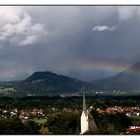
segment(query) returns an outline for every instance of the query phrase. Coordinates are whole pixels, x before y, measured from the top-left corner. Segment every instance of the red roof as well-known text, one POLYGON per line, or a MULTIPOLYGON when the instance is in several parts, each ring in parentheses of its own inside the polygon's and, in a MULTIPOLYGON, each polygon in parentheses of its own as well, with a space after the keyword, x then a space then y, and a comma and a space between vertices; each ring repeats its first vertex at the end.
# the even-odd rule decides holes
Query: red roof
POLYGON ((111 108, 107 107, 109 108, 106 108, 106 112, 109 113, 111 112, 111 108))
POLYGON ((132 128, 134 129, 130 128, 126 130, 130 131, 128 132, 139 132, 140 134, 140 128, 132 128))

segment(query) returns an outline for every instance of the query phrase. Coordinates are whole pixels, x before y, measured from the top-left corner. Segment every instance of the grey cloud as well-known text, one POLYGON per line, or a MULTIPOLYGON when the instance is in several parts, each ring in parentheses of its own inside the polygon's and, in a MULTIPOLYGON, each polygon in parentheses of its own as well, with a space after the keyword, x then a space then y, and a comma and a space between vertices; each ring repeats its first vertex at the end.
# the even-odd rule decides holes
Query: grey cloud
POLYGON ((80 67, 80 62, 86 63, 90 62, 91 63, 103 61, 112 63, 117 64, 123 61, 123 63, 134 63, 130 60, 136 55, 139 55, 140 50, 139 45, 139 39, 140 31, 139 26, 140 20, 139 7, 135 6, 136 7, 106 6, 26 6, 22 6, 20 7, 11 7, 7 9, 0 7, 0 61, 1 59, 0 68, 1 72, 0 75, 0 79, 15 79, 20 75, 24 75, 25 72, 28 75, 35 71, 42 70, 47 70, 51 71, 56 72, 74 77, 84 80, 90 80, 105 77, 116 73, 112 70, 96 69, 96 67, 87 71, 85 68, 80 67))

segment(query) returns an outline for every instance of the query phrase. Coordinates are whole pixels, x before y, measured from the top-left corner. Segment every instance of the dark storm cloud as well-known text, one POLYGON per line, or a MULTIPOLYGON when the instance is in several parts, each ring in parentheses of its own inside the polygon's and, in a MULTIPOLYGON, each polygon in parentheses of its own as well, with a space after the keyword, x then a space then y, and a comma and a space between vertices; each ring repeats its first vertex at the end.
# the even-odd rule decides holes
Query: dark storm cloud
POLYGON ((134 57, 139 54, 140 50, 139 45, 139 40, 140 30, 139 26, 140 20, 140 7, 132 7, 98 6, 35 6, 29 7, 1 7, 0 11, 0 18, 4 20, 0 20, 0 72, 0 79, 10 79, 23 78, 26 74, 28 75, 35 71, 42 70, 47 70, 64 74, 85 80, 90 80, 94 79, 108 76, 115 73, 112 71, 93 69, 87 70, 80 67, 78 62, 82 61, 85 63, 97 61, 108 61, 115 64, 120 62, 121 63, 127 63, 132 61, 130 59, 134 57), (4 18, 3 13, 6 13, 4 18))

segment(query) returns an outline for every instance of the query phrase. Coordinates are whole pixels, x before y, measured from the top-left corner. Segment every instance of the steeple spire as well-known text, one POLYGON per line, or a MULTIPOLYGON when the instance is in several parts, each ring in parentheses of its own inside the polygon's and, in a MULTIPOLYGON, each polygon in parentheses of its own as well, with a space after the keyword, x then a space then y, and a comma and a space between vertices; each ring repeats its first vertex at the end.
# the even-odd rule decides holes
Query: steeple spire
POLYGON ((83 98, 83 111, 86 112, 86 106, 85 95, 85 91, 83 86, 82 90, 83 98))

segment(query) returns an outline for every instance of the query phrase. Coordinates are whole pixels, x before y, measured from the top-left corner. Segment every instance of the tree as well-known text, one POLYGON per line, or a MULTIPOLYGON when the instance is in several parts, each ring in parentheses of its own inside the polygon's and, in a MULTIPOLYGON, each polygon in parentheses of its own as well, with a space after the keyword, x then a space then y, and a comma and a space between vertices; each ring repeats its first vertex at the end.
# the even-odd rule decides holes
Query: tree
POLYGON ((16 118, 17 119, 0 119, 0 134, 13 135, 28 134, 39 134, 39 130, 38 132, 39 129, 35 123, 34 122, 30 122, 30 121, 25 124, 22 123, 22 121, 16 118))
POLYGON ((98 130, 99 134, 120 134, 120 133, 125 131, 132 123, 131 121, 125 114, 121 113, 114 113, 116 114, 110 113, 99 113, 94 110, 93 111, 92 109, 91 114, 93 117, 96 123, 98 130))
POLYGON ((49 131, 53 134, 79 134, 80 132, 80 117, 79 113, 73 112, 75 113, 59 113, 55 115, 48 117, 48 127, 49 131))

